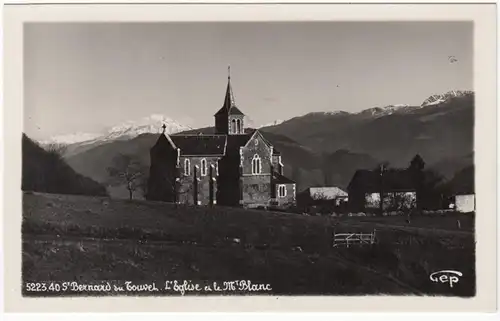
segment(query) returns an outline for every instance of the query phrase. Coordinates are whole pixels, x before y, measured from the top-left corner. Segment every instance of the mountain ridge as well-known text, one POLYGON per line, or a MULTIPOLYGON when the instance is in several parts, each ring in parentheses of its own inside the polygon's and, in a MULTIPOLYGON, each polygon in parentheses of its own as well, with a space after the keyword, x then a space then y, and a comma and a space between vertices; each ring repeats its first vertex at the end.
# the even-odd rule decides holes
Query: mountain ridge
POLYGON ((41 141, 39 142, 43 145, 52 144, 62 144, 66 145, 77 144, 91 144, 100 141, 106 141, 127 138, 133 138, 145 133, 160 133, 162 130, 162 125, 166 125, 165 132, 171 134, 186 130, 192 129, 192 127, 184 125, 162 114, 151 114, 151 115, 135 120, 131 120, 109 127, 100 133, 85 133, 81 132, 73 134, 68 134, 55 136, 47 140, 41 141))
MULTIPOLYGON (((135 120, 126 121, 108 128, 99 133, 91 133, 81 132, 58 135, 46 140, 39 141, 40 145, 57 144, 70 145, 75 144, 79 144, 83 145, 95 143, 99 141, 106 141, 125 138, 133 138, 145 133, 158 133, 162 132, 161 125, 166 124, 166 133, 171 134, 193 129, 192 127, 180 123, 162 114, 151 114, 151 115, 135 120)), ((253 126, 259 129, 280 125, 296 118, 312 115, 342 116, 357 115, 371 117, 381 117, 399 113, 412 113, 424 107, 439 105, 455 97, 462 97, 468 95, 473 95, 474 91, 458 90, 453 90, 442 94, 437 94, 429 96, 420 106, 412 106, 408 104, 393 104, 382 107, 378 106, 365 109, 361 111, 352 113, 345 111, 320 111, 312 112, 285 120, 280 119, 258 126, 253 126)))

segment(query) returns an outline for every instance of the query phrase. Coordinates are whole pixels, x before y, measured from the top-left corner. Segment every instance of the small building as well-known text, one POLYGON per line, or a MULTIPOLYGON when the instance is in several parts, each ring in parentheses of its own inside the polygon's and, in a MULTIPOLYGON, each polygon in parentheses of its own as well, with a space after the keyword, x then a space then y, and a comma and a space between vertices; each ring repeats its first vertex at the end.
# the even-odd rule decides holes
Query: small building
POLYGON ((463 213, 467 213, 474 212, 475 210, 475 194, 457 194, 459 195, 455 195, 455 205, 454 207, 456 211, 463 213))
POLYGON ((398 210, 412 208, 416 206, 416 190, 413 185, 411 174, 407 169, 389 169, 381 175, 380 171, 366 170, 357 170, 348 186, 349 201, 348 202, 350 210, 355 211, 367 211, 380 209, 381 191, 383 196, 383 210, 398 210))
POLYGON ((315 208, 327 208, 330 210, 334 210, 342 205, 348 201, 348 193, 337 187, 310 187, 305 190, 297 194, 297 205, 304 210, 309 211, 315 208))
POLYGON ((274 171, 272 175, 272 182, 273 182, 271 194, 270 207, 273 208, 282 209, 290 207, 295 205, 296 201, 296 182, 284 176, 281 171, 279 172, 274 171))

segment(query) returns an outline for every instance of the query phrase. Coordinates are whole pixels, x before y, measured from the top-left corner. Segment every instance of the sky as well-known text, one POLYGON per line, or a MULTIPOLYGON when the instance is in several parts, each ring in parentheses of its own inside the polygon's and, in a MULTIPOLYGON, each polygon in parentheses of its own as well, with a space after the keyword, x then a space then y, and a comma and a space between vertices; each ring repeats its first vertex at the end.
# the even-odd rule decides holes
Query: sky
POLYGON ((227 82, 228 65, 231 65, 231 81, 236 104, 255 126, 302 115, 314 111, 340 111, 356 112, 369 108, 394 104, 420 105, 428 96, 454 90, 473 90, 473 22, 427 22, 280 22, 156 23, 29 23, 24 26, 24 131, 34 139, 48 139, 54 136, 79 132, 99 132, 108 127, 158 113, 192 127, 203 127, 214 124, 213 114, 222 106, 227 82), (449 56, 454 56, 458 61, 450 63, 449 56))

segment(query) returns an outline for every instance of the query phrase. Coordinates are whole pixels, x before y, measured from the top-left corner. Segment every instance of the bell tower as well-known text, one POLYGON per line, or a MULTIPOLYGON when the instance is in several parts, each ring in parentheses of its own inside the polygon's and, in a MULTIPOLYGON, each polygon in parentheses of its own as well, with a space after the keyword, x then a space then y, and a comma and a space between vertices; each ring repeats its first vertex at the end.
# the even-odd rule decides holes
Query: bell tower
POLYGON ((226 92, 223 105, 221 109, 214 115, 215 119, 215 124, 216 134, 235 135, 245 134, 244 125, 245 116, 236 106, 233 93, 231 84, 230 67, 228 67, 228 80, 226 92))

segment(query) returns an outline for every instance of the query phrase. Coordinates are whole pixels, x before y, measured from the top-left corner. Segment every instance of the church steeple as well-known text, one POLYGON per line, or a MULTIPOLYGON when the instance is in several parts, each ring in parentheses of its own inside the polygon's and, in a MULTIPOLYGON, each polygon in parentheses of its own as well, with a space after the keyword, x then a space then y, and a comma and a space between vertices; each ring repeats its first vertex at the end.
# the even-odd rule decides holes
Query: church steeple
POLYGON ((216 133, 229 135, 236 134, 244 134, 244 115, 236 106, 231 83, 230 66, 228 66, 228 79, 226 91, 224 99, 223 105, 215 115, 215 123, 216 133))
POLYGON ((230 111, 232 107, 235 107, 235 102, 231 84, 230 67, 229 65, 228 68, 228 80, 225 97, 223 107, 228 113, 230 111))

